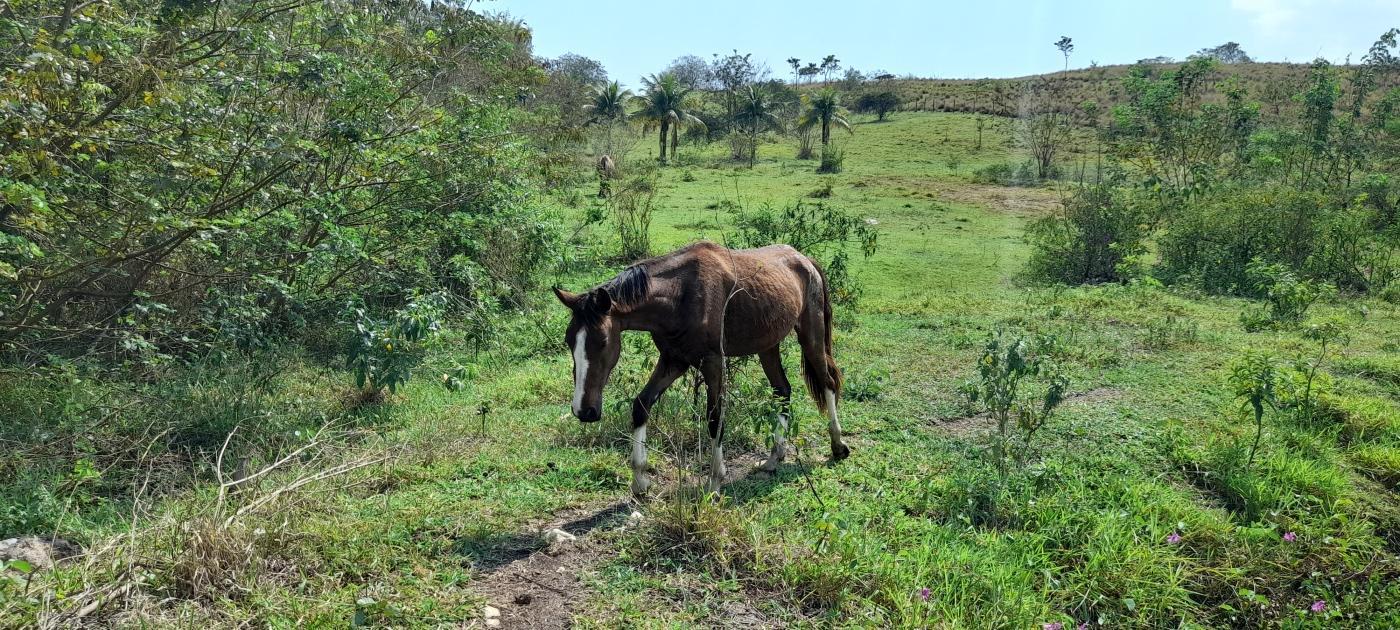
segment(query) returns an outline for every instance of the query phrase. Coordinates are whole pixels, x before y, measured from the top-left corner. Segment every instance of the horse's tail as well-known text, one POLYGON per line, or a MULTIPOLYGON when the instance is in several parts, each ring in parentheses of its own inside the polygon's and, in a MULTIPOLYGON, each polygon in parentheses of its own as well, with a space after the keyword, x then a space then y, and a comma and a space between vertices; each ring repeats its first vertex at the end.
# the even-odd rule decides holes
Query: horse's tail
POLYGON ((819 358, 816 352, 804 353, 803 370, 810 394, 821 411, 826 412, 828 400, 824 393, 829 390, 833 393, 832 403, 839 399, 843 388, 843 376, 834 359, 834 329, 830 290, 826 275, 819 264, 812 260, 813 266, 817 271, 821 286, 822 329, 821 334, 822 345, 819 358))

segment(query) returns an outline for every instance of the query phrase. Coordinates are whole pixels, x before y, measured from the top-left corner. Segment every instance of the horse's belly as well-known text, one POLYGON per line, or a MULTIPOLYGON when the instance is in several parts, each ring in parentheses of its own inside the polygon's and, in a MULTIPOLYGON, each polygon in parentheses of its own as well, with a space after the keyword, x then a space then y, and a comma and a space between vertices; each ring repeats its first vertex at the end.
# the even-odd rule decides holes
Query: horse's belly
POLYGON ((745 313, 741 311, 731 314, 726 320, 724 335, 724 354, 730 356, 743 356, 755 354, 774 347, 790 334, 796 325, 797 317, 795 313, 745 313))

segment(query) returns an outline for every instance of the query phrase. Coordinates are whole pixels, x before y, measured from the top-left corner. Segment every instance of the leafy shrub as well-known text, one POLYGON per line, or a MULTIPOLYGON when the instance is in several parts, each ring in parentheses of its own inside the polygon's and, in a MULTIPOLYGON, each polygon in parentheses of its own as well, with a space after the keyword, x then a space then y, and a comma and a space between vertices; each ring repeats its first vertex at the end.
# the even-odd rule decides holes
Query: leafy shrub
POLYGON ((1337 320, 1328 320, 1307 326, 1303 333, 1303 337, 1318 344, 1317 353, 1297 358, 1280 384, 1278 399, 1280 407, 1291 411, 1302 424, 1311 425, 1315 419, 1319 398, 1331 390, 1331 378, 1323 369, 1335 346, 1349 344, 1349 339, 1341 322, 1337 320))
POLYGON ((848 244, 858 243, 862 254, 868 258, 876 252, 879 234, 871 223, 827 203, 805 204, 799 201, 778 211, 766 204, 753 213, 737 210, 733 221, 736 231, 729 239, 731 245, 739 247, 758 247, 775 243, 785 243, 822 262, 832 299, 836 303, 853 304, 858 300, 861 290, 849 273, 848 244))
POLYGON ((1045 424, 1064 398, 1069 386, 1069 379, 1049 358, 1054 352, 1042 339, 1034 347, 1022 338, 999 332, 988 340, 977 363, 977 379, 965 383, 961 389, 969 401, 991 415, 997 426, 991 449, 1000 477, 1006 479, 1010 462, 1022 466, 1031 454, 1035 434, 1045 424), (1022 382, 1040 378, 1044 383, 1043 389, 1032 396, 1022 389, 1022 382))
POLYGON ((1296 274, 1280 264, 1270 264, 1256 258, 1247 265, 1246 271, 1255 292, 1266 300, 1265 308, 1248 310, 1241 314, 1241 321, 1245 329, 1252 332, 1269 328, 1292 327, 1301 323, 1307 311, 1316 301, 1336 291, 1332 286, 1299 278, 1296 274))
POLYGON ((391 394, 410 379, 412 370, 424 359, 426 342, 440 331, 440 319, 447 300, 441 293, 414 297, 408 304, 382 319, 371 316, 363 306, 352 309, 354 330, 347 345, 347 368, 351 370, 363 400, 374 400, 380 397, 386 388, 391 394))
MULTIPOLYGON (((973 183, 1024 187, 1035 186, 1044 181, 1038 176, 1036 165, 1030 161, 1016 163, 1001 162, 988 165, 974 170, 972 176, 973 183)), ((1051 165, 1048 179, 1056 179, 1060 177, 1060 172, 1058 166, 1051 165)))
POLYGON ((1248 458, 1245 465, 1246 470, 1252 466, 1262 434, 1262 425, 1265 408, 1277 409, 1278 405, 1276 394, 1278 378, 1278 370, 1275 359, 1270 355, 1250 352, 1244 355, 1231 367, 1230 382, 1236 397, 1242 400, 1253 415, 1255 430, 1253 441, 1248 451, 1248 458))
POLYGON ((649 256, 651 251, 650 232, 651 218, 654 210, 655 182, 652 176, 641 175, 631 179, 623 186, 618 189, 609 200, 618 232, 621 247, 620 256, 623 260, 632 261, 649 256))
MULTIPOLYGON (((532 144, 518 141, 515 131, 532 114, 517 108, 515 96, 530 79, 518 69, 530 57, 512 43, 519 29, 477 12, 426 10, 411 2, 355 15, 352 28, 342 3, 302 3, 271 12, 257 2, 220 3, 92 3, 78 19, 54 21, 50 7, 35 4, 7 5, 0 57, 9 74, 0 88, 0 102, 28 104, 0 116, 0 234, 0 349, 38 362, 95 351, 135 362, 158 363, 202 353, 218 342, 228 305, 264 308, 262 334, 271 338, 295 330, 309 311, 329 314, 351 294, 400 295, 404 286, 451 290, 438 273, 465 241, 484 241, 497 251, 511 250, 487 236, 547 223, 521 207, 536 172, 532 144), (218 32, 218 55, 146 54, 151 50, 188 51, 202 48, 218 32)), ((515 277, 507 285, 528 286, 534 278, 515 277)))
POLYGON ((1315 191, 1298 191, 1292 187, 1256 187, 1221 188, 1180 207, 1167 217, 1159 243, 1162 262, 1157 274, 1166 282, 1192 284, 1208 292, 1241 295, 1260 295, 1248 267, 1257 260, 1280 266, 1297 277, 1335 285, 1341 289, 1381 293, 1394 283, 1398 273, 1394 238, 1373 229, 1374 212, 1358 204, 1338 206, 1329 197, 1315 191))
POLYGON ((842 171, 845 155, 843 150, 833 146, 829 145, 823 149, 819 166, 816 172, 824 174, 836 174, 842 171))
POLYGON ((1066 201, 1058 212, 1036 220, 1029 227, 1027 237, 1033 249, 1028 268, 1029 275, 1039 280, 1072 284, 1123 280, 1121 264, 1142 252, 1150 229, 1145 211, 1121 192, 1107 185, 1081 187, 1066 201))

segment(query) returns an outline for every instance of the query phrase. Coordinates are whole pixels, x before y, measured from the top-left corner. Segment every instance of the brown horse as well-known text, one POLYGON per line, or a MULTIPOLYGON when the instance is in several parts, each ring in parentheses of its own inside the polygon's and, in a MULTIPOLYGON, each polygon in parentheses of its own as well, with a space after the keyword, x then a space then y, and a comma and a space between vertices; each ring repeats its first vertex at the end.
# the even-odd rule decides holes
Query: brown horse
POLYGON ((633 402, 632 494, 643 496, 650 485, 646 471, 646 425, 651 407, 675 380, 692 367, 699 369, 706 385, 711 467, 708 488, 717 492, 725 475, 722 445, 724 426, 721 409, 724 392, 724 358, 757 354, 771 385, 781 404, 771 454, 762 468, 774 471, 785 456, 784 436, 790 415, 791 387, 781 362, 780 343, 795 329, 801 349, 804 373, 810 394, 827 417, 833 459, 844 459, 850 453, 842 438, 836 409, 843 381, 832 354, 832 322, 829 292, 824 275, 814 261, 787 245, 734 251, 713 243, 699 242, 671 253, 634 264, 609 281, 580 295, 555 288, 558 299, 573 312, 564 341, 572 349, 575 387, 571 410, 583 423, 601 419, 602 392, 619 357, 623 330, 649 331, 660 356, 647 384, 633 402))

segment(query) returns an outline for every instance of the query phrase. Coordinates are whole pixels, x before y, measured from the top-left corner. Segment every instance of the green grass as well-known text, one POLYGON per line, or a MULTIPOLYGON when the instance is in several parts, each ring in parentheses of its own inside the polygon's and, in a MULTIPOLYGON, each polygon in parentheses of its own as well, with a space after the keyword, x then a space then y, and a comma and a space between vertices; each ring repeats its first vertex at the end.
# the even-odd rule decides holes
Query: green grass
MULTIPOLYGON (((854 135, 837 137, 847 154, 844 173, 822 177, 786 143, 764 144, 755 170, 721 160, 723 147, 682 147, 679 165, 662 170, 651 234, 657 252, 701 238, 723 241, 731 216, 721 201, 748 208, 791 203, 830 183, 830 203, 879 223, 880 250, 854 267, 866 292, 857 309, 837 309, 836 355, 855 392, 841 406, 853 457, 827 466, 823 423, 801 390, 795 427, 804 462, 730 484, 721 504, 652 503, 642 529, 595 529, 596 556, 581 575, 571 614, 581 627, 680 627, 711 624, 716 610, 802 626, 1025 627, 1056 621, 1120 627, 1393 626, 1400 622, 1400 495, 1395 494, 1395 352, 1380 349, 1400 333, 1397 307, 1376 301, 1365 316, 1342 305, 1318 305, 1316 315, 1347 320, 1352 339, 1313 427, 1269 415, 1256 464, 1246 469, 1241 451, 1254 429, 1227 386, 1229 362, 1249 347, 1291 356, 1311 347, 1294 332, 1246 334, 1237 322, 1246 302, 1141 286, 1102 286, 1055 290, 1021 285, 1025 224, 1059 199, 1052 188, 1010 189, 970 184, 972 168, 1019 157, 1004 135, 989 134, 984 151, 974 152, 971 116, 899 112, 884 124, 861 120, 854 135), (1044 431, 1037 458, 1001 495, 987 489, 990 461, 957 393, 989 333, 1001 328, 1056 335, 1073 396, 1044 431), (1329 602, 1326 614, 1306 612, 1316 599, 1329 602), (1163 322, 1192 333, 1164 336, 1163 322)), ((336 373, 299 360, 248 404, 248 411, 296 409, 303 419, 269 431, 283 451, 321 416, 344 422, 346 438, 226 504, 240 506, 319 464, 384 460, 289 495, 209 537, 191 533, 219 504, 206 470, 143 506, 134 532, 126 524, 132 500, 112 498, 45 524, 93 546, 129 532, 124 551, 53 573, 31 589, 51 599, 4 599, 0 626, 114 578, 130 558, 141 558, 145 573, 124 605, 130 614, 158 625, 344 626, 355 618, 401 626, 453 625, 475 619, 487 597, 480 591, 504 556, 540 548, 527 531, 574 509, 597 510, 626 496, 627 400, 639 389, 654 358, 644 335, 632 333, 607 393, 606 421, 589 427, 563 417, 570 394, 569 358, 560 345, 566 313, 542 294, 541 326, 521 325, 496 349, 476 357, 442 343, 431 365, 474 360, 482 375, 465 394, 447 394, 431 382, 432 366, 380 412, 346 410, 333 394, 336 373), (212 557, 225 544, 253 550, 254 562, 229 569, 238 588, 181 584, 182 558, 212 557), (478 407, 489 405, 483 433, 478 407)), ((666 396, 654 421, 652 458, 666 484, 703 477, 698 425, 685 379, 666 396)), ((755 361, 736 368, 729 452, 762 452, 766 385, 755 361)), ((618 245, 605 223, 580 234, 587 258, 606 260, 618 245)), ((573 290, 610 276, 618 267, 600 264, 559 280, 573 290)), ((642 162, 654 139, 643 138, 628 159, 642 162)), ((60 504, 74 494, 50 483, 60 504)))

